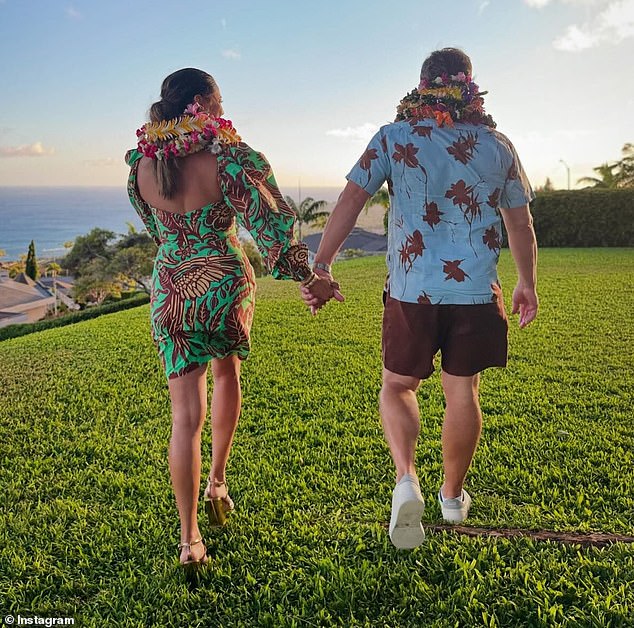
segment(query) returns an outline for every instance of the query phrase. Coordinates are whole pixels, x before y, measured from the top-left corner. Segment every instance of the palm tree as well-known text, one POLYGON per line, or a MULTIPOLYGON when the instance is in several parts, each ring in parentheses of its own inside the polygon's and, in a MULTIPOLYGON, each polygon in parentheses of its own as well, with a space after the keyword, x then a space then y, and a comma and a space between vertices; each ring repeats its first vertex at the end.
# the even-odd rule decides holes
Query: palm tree
POLYGON ((300 202, 299 207, 292 197, 285 195, 285 200, 297 216, 298 234, 298 239, 302 240, 302 225, 321 222, 323 225, 331 213, 322 210, 327 206, 327 202, 323 200, 315 200, 309 196, 300 202))
POLYGON ((366 202, 364 206, 364 211, 367 213, 371 206, 378 205, 384 208, 383 224, 385 233, 387 235, 388 215, 390 204, 390 196, 387 187, 383 186, 372 195, 366 202))
POLYGON ((364 206, 364 210, 367 214, 368 209, 374 205, 378 205, 382 206, 386 210, 388 210, 390 205, 390 199, 388 189, 383 185, 379 190, 367 200, 364 206))
POLYGON ((593 172, 597 173, 598 177, 583 177, 578 179, 577 183, 587 183, 590 187, 608 189, 613 189, 618 187, 619 175, 615 170, 619 165, 618 163, 612 164, 605 163, 597 167, 593 168, 593 172))
POLYGON ((46 268, 46 274, 50 273, 52 277, 56 277, 62 270, 61 266, 58 263, 54 262, 49 262, 46 268))
POLYGON ((60 265, 55 262, 50 262, 46 268, 46 274, 50 273, 53 278, 53 294, 55 298, 54 307, 54 314, 57 315, 58 311, 58 300, 57 289, 56 276, 60 273, 62 269, 60 265))
POLYGON ((617 177, 618 181, 617 186, 623 188, 629 188, 634 187, 634 144, 630 143, 626 143, 622 148, 623 158, 617 163, 619 170, 617 177))

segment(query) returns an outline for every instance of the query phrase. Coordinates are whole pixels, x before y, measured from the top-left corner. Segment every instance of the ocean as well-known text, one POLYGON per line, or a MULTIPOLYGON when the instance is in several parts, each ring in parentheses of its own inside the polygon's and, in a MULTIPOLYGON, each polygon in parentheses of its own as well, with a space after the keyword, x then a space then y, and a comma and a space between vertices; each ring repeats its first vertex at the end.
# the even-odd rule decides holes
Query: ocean
MULTIPOLYGON (((127 222, 131 223, 139 230, 143 227, 128 199, 126 189, 109 187, 0 187, 0 249, 5 251, 4 261, 19 259, 19 255, 26 255, 31 239, 35 242, 37 257, 50 259, 63 257, 67 252, 63 244, 73 241, 77 236, 86 234, 95 226, 118 233, 126 233, 128 229, 127 222)), ((302 198, 311 197, 333 203, 343 188, 335 187, 313 187, 300 190, 302 198)), ((298 199, 298 189, 282 188, 282 193, 298 199)))

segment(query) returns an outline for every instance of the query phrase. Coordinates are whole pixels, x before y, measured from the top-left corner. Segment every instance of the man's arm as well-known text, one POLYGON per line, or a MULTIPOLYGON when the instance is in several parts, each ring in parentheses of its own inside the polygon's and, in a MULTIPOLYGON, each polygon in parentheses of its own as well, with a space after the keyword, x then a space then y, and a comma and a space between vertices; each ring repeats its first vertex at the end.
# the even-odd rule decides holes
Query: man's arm
POLYGON ((314 261, 331 265, 341 246, 354 227, 361 211, 371 195, 354 182, 349 181, 340 196, 328 220, 314 261))
MULTIPOLYGON (((365 190, 355 183, 349 181, 340 196, 329 218, 320 242, 315 258, 315 263, 319 262, 330 266, 335 258, 341 246, 355 225, 359 215, 370 195, 365 190)), ((305 303, 309 306, 313 315, 329 300, 319 296, 310 290, 302 287, 300 290, 305 303)), ((315 269, 315 273, 321 277, 326 278, 332 281, 332 276, 327 272, 321 269, 315 269)), ((335 300, 343 301, 344 299, 338 289, 338 284, 330 284, 335 286, 334 295, 335 300)))
POLYGON ((508 237, 509 247, 518 272, 518 283, 513 293, 512 306, 512 313, 520 313, 519 326, 523 328, 536 318, 538 306, 538 299, 536 291, 536 283, 537 245, 532 218, 528 204, 523 206, 507 209, 500 209, 508 237))

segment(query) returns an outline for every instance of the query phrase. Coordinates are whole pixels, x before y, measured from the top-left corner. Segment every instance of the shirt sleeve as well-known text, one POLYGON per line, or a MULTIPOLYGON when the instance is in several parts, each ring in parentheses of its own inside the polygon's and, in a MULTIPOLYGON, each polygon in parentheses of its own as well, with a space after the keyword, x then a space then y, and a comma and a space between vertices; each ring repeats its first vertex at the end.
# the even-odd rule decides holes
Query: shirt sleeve
POLYGON ((265 266, 274 278, 301 281, 311 276, 312 271, 308 263, 308 250, 305 244, 294 239, 294 228, 296 216, 284 199, 277 185, 270 165, 262 153, 257 152, 244 143, 240 143, 227 148, 218 155, 218 175, 225 203, 235 211, 238 222, 251 234, 262 256, 265 266))
POLYGON ((127 152, 125 158, 126 163, 130 166, 131 170, 128 178, 127 189, 130 201, 144 225, 149 235, 157 245, 161 244, 160 234, 155 219, 150 207, 139 195, 137 185, 137 174, 138 164, 142 155, 138 150, 134 149, 127 152))
POLYGON ((523 206, 531 202, 535 197, 535 195, 515 149, 511 142, 505 138, 504 145, 508 152, 507 164, 509 164, 503 189, 500 197, 499 206, 503 208, 510 208, 523 206))
POLYGON ((374 136, 369 143, 365 151, 347 176, 347 180, 352 182, 358 185, 371 195, 375 194, 386 180, 390 178, 390 164, 384 127, 382 127, 374 136))

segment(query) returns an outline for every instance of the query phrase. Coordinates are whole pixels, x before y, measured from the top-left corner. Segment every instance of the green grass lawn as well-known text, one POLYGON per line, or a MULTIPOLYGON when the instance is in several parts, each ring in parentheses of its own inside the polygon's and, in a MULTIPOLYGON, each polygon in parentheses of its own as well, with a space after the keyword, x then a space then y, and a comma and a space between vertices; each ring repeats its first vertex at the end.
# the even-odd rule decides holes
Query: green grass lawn
MULTIPOLYGON (((188 587, 177 566, 178 521, 170 485, 166 454, 170 432, 169 393, 149 335, 148 306, 0 343, 0 614, 73 617, 80 626, 634 626, 634 547, 620 543, 601 549, 521 539, 472 538, 430 531, 426 542, 414 551, 396 551, 386 536, 394 474, 379 423, 381 293, 385 269, 382 258, 344 262, 334 268, 347 300, 310 317, 298 298, 296 284, 260 280, 252 356, 243 364, 243 412, 227 474, 237 510, 227 529, 206 535, 213 563, 196 588, 188 587)), ((474 498, 469 525, 634 534, 634 446, 632 408, 634 250, 542 250, 540 260, 540 316, 524 331, 511 322, 509 367, 487 371, 482 378, 483 437, 467 486, 474 498)), ((440 431, 444 406, 437 372, 419 391, 422 425, 417 459, 427 508, 423 523, 441 523, 435 496, 441 481, 440 431)), ((502 253, 501 274, 508 306, 515 275, 509 252, 502 253)), ((210 434, 206 429, 204 447, 209 452, 210 434)))

